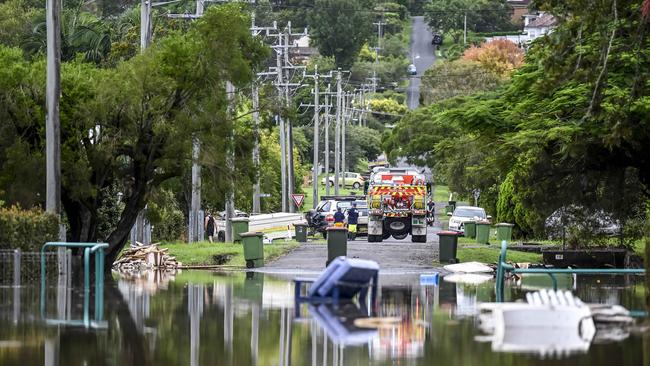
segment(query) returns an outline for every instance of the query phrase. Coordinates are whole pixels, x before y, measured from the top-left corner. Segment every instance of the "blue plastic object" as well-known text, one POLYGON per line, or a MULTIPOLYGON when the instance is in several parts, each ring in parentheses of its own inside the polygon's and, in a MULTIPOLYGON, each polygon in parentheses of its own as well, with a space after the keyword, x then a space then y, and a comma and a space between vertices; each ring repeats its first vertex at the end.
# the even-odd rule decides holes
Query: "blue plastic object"
POLYGON ((421 274, 420 277, 420 285, 423 286, 438 286, 439 284, 440 278, 440 274, 437 272, 429 274, 421 274))
POLYGON ((360 303, 365 302, 369 291, 371 296, 371 304, 376 304, 376 292, 378 284, 378 277, 379 267, 376 262, 357 259, 350 259, 342 256, 334 259, 326 269, 318 278, 294 278, 295 290, 296 313, 298 318, 300 303, 304 302, 313 303, 332 303, 336 304, 342 299, 347 300, 351 300, 358 294, 360 303), (311 284, 306 296, 301 296, 303 284, 307 283, 311 284))

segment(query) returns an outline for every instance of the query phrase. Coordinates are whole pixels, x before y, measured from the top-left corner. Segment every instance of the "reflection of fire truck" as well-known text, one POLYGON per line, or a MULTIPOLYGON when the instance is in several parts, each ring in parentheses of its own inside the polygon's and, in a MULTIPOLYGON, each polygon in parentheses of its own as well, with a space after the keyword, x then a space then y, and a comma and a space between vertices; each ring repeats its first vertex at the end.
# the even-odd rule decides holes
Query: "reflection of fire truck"
POLYGON ((368 224, 368 242, 379 242, 392 236, 396 239, 400 240, 411 234, 413 242, 426 242, 426 189, 424 175, 414 170, 408 169, 375 168, 370 178, 370 184, 367 196, 369 213, 368 224))

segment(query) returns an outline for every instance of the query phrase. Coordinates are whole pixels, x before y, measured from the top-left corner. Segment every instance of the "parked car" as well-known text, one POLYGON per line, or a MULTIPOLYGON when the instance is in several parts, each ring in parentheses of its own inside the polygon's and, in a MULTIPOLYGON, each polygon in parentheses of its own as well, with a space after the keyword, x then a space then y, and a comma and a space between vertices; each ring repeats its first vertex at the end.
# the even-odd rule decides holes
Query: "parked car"
POLYGON ((410 64, 408 67, 408 71, 409 75, 417 75, 417 70, 415 65, 414 64, 410 64))
POLYGON ((468 221, 489 220, 491 219, 491 216, 487 215, 484 209, 480 207, 472 206, 457 206, 453 213, 447 214, 450 216, 449 223, 449 230, 464 232, 464 223, 468 221))
MULTIPOLYGON (((365 180, 363 176, 359 173, 350 172, 346 172, 339 175, 339 186, 347 186, 352 187, 356 189, 363 187, 365 180)), ((335 181, 334 176, 329 176, 329 185, 334 187, 335 181)), ((326 184, 325 178, 322 179, 322 185, 326 184)))
POLYGON ((367 204, 364 196, 323 196, 316 209, 309 210, 306 215, 306 219, 312 232, 320 232, 326 238, 326 228, 334 224, 334 214, 339 207, 345 213, 352 203, 357 203, 357 208, 359 211, 359 223, 357 227, 358 232, 362 232, 367 235, 367 225, 368 215, 367 204))

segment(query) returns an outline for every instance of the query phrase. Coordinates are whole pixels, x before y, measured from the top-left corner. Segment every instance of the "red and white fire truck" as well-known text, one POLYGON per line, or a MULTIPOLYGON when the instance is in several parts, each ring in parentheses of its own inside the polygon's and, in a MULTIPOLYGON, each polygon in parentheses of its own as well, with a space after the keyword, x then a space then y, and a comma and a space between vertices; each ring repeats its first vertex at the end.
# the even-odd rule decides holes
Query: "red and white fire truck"
POLYGON ((392 236, 399 240, 406 238, 410 233, 412 242, 426 242, 426 199, 427 191, 424 174, 412 169, 392 168, 375 168, 370 177, 370 183, 367 194, 368 206, 368 242, 379 242, 392 236))

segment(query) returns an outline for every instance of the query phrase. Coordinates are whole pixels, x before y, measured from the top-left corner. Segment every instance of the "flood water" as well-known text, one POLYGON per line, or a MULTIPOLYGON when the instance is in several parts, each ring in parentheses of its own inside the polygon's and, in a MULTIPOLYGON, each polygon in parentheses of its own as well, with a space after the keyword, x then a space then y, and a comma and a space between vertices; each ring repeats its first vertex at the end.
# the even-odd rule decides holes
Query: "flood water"
MULTIPOLYGON (((384 324, 377 329, 357 327, 354 319, 367 317, 371 310, 355 304, 340 306, 301 306, 297 315, 294 307, 292 282, 270 274, 237 272, 233 273, 216 273, 204 271, 184 271, 173 276, 150 273, 139 278, 117 278, 105 286, 103 304, 96 303, 92 293, 85 305, 83 293, 53 286, 48 288, 44 303, 45 313, 40 312, 39 286, 0 287, 0 365, 378 365, 641 365, 650 363, 650 336, 630 329, 616 335, 616 340, 594 339, 587 352, 559 355, 519 354, 493 351, 491 342, 478 342, 476 302, 494 301, 494 283, 490 281, 478 285, 460 284, 444 281, 437 286, 420 286, 418 276, 381 276, 377 316, 400 318, 396 322, 384 324), (96 307, 102 305, 103 312, 95 314, 96 307), (84 324, 84 308, 88 316, 84 324)), ((569 288, 586 302, 620 304, 631 310, 645 310, 642 277, 609 276, 605 277, 585 276, 559 285, 569 288)), ((547 279, 530 279, 508 290, 509 299, 521 298, 525 292, 546 285, 547 279)))

